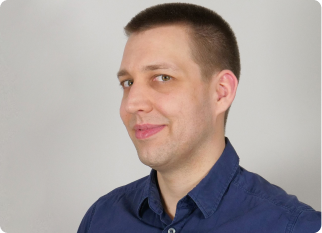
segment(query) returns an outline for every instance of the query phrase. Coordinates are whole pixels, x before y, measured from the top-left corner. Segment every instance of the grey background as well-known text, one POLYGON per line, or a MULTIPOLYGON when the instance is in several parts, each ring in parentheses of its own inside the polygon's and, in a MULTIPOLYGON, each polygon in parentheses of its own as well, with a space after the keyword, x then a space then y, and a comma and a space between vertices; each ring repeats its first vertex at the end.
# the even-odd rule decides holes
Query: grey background
MULTIPOLYGON (((126 41, 123 28, 134 15, 149 6, 165 2, 156 0, 133 1, 89 0, 7 0, 1 5, 0 12, 0 226, 6 233, 57 232, 75 232, 88 207, 101 196, 116 188, 149 174, 150 168, 141 164, 119 116, 119 107, 122 95, 116 76, 126 41)), ((229 22, 236 34, 241 54, 242 72, 236 98, 229 115, 226 133, 240 157, 242 166, 248 170, 259 174, 316 209, 321 211, 321 122, 321 66, 321 6, 315 0, 268 0, 264 1, 201 0, 185 2, 196 3, 214 10, 229 22)))

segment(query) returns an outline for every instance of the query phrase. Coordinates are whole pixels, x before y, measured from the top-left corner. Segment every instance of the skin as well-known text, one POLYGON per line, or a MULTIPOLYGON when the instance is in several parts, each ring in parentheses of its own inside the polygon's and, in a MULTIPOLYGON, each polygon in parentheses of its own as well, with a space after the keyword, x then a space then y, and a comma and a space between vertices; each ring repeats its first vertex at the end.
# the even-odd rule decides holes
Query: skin
POLYGON ((141 162, 157 171, 157 176, 164 209, 172 219, 174 218, 178 201, 196 186, 207 174, 223 152, 225 146, 224 135, 224 114, 234 99, 237 87, 237 79, 231 71, 225 70, 214 73, 209 82, 203 81, 200 68, 192 58, 189 37, 185 27, 180 25, 170 25, 149 29, 142 32, 132 34, 129 38, 125 47, 118 77, 124 89, 120 112, 122 120, 136 148, 141 162), (134 127, 137 124, 145 124, 166 125, 161 131, 145 139, 136 139, 134 127))

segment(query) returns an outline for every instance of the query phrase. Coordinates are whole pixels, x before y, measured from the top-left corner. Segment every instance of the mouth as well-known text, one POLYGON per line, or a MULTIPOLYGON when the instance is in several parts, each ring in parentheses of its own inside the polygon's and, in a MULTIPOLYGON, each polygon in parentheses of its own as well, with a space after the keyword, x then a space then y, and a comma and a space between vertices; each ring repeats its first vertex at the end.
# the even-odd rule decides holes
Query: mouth
POLYGON ((147 124, 144 124, 140 125, 134 125, 135 135, 137 139, 145 139, 150 137, 155 134, 156 134, 162 130, 165 126, 166 125, 157 125, 147 124))

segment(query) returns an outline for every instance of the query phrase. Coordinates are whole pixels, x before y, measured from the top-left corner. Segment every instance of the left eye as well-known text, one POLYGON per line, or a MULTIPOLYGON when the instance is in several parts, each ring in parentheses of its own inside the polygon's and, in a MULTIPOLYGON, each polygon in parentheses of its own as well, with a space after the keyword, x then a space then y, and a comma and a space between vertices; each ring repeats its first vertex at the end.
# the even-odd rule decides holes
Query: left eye
POLYGON ((172 79, 169 75, 159 75, 155 77, 154 80, 163 82, 168 81, 172 79))

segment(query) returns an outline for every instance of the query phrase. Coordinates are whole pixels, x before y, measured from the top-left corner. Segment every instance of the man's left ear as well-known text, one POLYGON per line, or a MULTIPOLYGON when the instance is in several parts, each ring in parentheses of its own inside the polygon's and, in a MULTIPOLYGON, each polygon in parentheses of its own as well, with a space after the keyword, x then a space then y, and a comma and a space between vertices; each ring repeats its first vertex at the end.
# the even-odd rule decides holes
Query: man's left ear
POLYGON ((218 115, 223 112, 224 112, 229 108, 233 101, 235 97, 237 89, 238 83, 238 82, 237 78, 232 71, 228 70, 223 70, 217 74, 213 81, 214 81, 213 86, 214 84, 215 92, 213 98, 213 99, 216 103, 215 104, 215 109, 216 115, 218 115))

